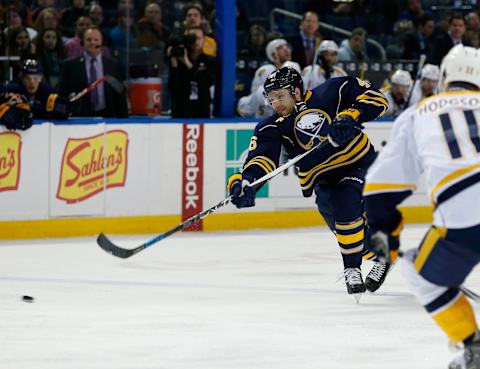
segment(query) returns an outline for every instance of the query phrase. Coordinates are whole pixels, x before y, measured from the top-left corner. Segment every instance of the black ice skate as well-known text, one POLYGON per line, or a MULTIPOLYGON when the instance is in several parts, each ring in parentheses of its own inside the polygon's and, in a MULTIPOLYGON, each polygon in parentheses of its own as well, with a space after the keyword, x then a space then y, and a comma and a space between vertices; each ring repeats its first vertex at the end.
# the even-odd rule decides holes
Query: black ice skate
POLYGON ((478 331, 475 338, 472 343, 465 345, 464 351, 451 362, 448 369, 480 369, 480 334, 478 331))
MULTIPOLYGON (((344 275, 348 294, 358 294, 366 292, 366 288, 362 278, 362 274, 360 268, 346 268, 344 271, 344 275)), ((359 295, 357 301, 358 303, 359 295)))
POLYGON ((374 262, 374 264, 367 276, 365 282, 366 289, 370 292, 374 292, 379 289, 385 280, 387 274, 391 267, 391 264, 385 264, 378 262, 374 262))

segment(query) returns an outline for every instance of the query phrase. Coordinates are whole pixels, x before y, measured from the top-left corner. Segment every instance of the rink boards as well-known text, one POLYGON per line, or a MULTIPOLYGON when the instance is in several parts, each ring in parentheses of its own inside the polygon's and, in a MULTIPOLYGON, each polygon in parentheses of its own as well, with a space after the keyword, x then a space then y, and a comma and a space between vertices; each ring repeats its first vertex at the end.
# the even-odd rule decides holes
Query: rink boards
MULTIPOLYGON (((59 122, 39 122, 26 132, 12 132, 0 128, 0 223, 0 239, 91 235, 101 232, 130 234, 162 232, 190 216, 215 204, 227 196, 226 185, 229 175, 240 170, 247 153, 250 139, 255 123, 242 120, 215 119, 207 122, 141 118, 124 120, 96 120, 90 119, 59 122)), ((214 230, 302 227, 324 224, 315 209, 314 198, 304 198, 301 193, 294 170, 291 168, 274 179, 259 192, 256 207, 239 211, 230 205, 207 217, 197 229, 214 230)), ((425 222, 431 220, 431 209, 424 185, 420 185, 418 192, 403 204, 407 222, 425 222)), ((378 150, 388 141, 392 122, 367 123, 367 132, 378 150)))

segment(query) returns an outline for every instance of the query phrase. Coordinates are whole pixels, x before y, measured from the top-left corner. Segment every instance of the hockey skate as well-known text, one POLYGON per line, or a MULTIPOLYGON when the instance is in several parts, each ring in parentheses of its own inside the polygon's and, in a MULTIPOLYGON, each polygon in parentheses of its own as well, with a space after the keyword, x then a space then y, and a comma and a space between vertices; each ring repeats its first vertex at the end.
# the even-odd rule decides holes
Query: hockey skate
POLYGON ((346 268, 344 271, 345 282, 347 287, 348 294, 353 294, 358 304, 360 298, 360 294, 365 292, 366 288, 362 278, 362 274, 360 268, 346 268))
POLYGON ((475 340, 470 344, 465 346, 464 351, 451 362, 448 368, 451 369, 480 369, 480 336, 477 331, 477 336, 475 340))
POLYGON ((378 262, 374 262, 374 264, 367 276, 365 282, 366 289, 370 292, 374 292, 380 288, 383 283, 385 279, 387 274, 391 268, 392 264, 385 264, 378 262))

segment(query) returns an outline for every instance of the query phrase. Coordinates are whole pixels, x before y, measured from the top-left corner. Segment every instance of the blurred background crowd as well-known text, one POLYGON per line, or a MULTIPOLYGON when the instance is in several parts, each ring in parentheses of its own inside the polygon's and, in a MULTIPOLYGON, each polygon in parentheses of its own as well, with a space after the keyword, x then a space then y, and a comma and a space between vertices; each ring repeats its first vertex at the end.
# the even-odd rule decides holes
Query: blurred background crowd
MULTIPOLYGON (((50 104, 57 104, 55 111, 68 111, 68 115, 83 116, 125 117, 129 115, 150 114, 177 117, 209 117, 214 113, 213 96, 218 72, 217 57, 215 0, 184 1, 180 0, 2 0, 0 4, 0 72, 3 90, 24 93, 32 103, 39 102, 36 117, 53 117, 44 114, 50 104), (104 76, 96 88, 74 101, 74 95, 104 76), (52 101, 51 94, 60 96, 52 101)), ((301 70, 307 88, 314 88, 329 78, 349 74, 370 81, 390 94, 391 109, 387 115, 395 116, 408 105, 431 93, 438 78, 438 65, 450 48, 459 43, 476 47, 480 46, 479 0, 266 0, 260 1, 236 0, 236 75, 235 94, 237 105, 236 115, 261 117, 270 112, 262 99, 261 85, 267 74, 287 63, 301 70), (426 56, 425 71, 419 71, 417 85, 413 84, 421 54, 426 56)))

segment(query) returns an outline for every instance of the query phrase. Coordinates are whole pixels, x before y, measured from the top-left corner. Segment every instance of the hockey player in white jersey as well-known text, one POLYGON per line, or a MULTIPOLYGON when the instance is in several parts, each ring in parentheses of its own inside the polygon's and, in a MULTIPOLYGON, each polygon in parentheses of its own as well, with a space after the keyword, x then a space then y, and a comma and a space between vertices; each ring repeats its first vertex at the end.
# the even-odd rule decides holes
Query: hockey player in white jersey
POLYGON ((341 68, 334 65, 337 63, 338 46, 333 40, 324 40, 320 44, 315 56, 313 64, 304 68, 302 72, 302 77, 306 88, 310 90, 320 85, 330 78, 337 77, 342 77, 347 75, 345 71, 341 68))
POLYGON ((282 67, 293 67, 300 73, 300 67, 298 63, 291 61, 291 52, 289 47, 285 40, 281 39, 275 39, 268 44, 266 48, 266 54, 275 65, 269 64, 261 67, 257 69, 254 79, 252 82, 252 90, 249 95, 241 97, 237 104, 237 111, 240 116, 245 117, 265 118, 273 114, 273 109, 264 96, 264 90, 263 85, 268 75, 275 70, 282 67), (255 90, 253 90, 253 86, 257 86, 255 90), (283 63, 278 64, 279 60, 283 63), (271 71, 267 74, 264 74, 268 71, 271 71))
POLYGON ((409 92, 412 85, 412 80, 409 72, 402 70, 396 70, 391 77, 391 85, 387 86, 386 88, 381 90, 382 92, 387 98, 389 105, 388 111, 384 114, 384 117, 388 117, 395 118, 399 115, 406 109, 406 105, 409 92))
POLYGON ((480 139, 479 131, 480 115, 480 50, 458 45, 451 49, 442 62, 439 82, 441 93, 426 99, 403 113, 398 119, 391 140, 369 170, 364 191, 368 221, 371 229, 370 248, 387 261, 394 261, 398 255, 400 233, 402 226, 402 214, 396 207, 415 190, 418 179, 421 174, 425 175, 429 195, 434 206, 433 222, 418 249, 405 252, 402 264, 404 277, 417 298, 440 328, 444 331, 451 341, 464 347, 464 351, 450 363, 449 369, 480 369, 480 334, 473 310, 465 295, 459 287, 480 260, 480 139))
POLYGON ((413 87, 409 103, 409 107, 415 105, 423 99, 431 96, 435 93, 440 75, 440 71, 438 66, 431 64, 426 64, 422 69, 420 79, 416 81, 413 87))

